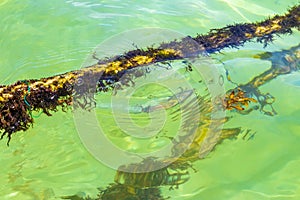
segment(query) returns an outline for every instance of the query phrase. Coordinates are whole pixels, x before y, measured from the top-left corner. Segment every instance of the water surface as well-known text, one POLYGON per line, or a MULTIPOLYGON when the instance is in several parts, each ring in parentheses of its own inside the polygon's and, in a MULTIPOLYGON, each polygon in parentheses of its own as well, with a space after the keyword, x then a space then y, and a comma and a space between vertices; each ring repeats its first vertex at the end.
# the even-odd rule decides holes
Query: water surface
MULTIPOLYGON (((154 27, 170 29, 185 35, 194 35, 198 33, 205 33, 211 28, 216 28, 239 22, 249 22, 261 20, 275 13, 282 14, 290 6, 294 5, 297 1, 290 0, 286 1, 271 0, 259 1, 230 0, 168 1, 76 1, 70 0, 64 1, 0 0, 0 50, 1 84, 9 84, 18 80, 44 77, 80 68, 87 57, 97 45, 113 35, 132 29, 154 27)), ((273 117, 265 115, 257 111, 245 116, 230 111, 226 114, 233 117, 226 126, 239 127, 257 132, 254 138, 248 141, 241 138, 226 141, 213 152, 206 159, 196 162, 194 167, 198 169, 197 173, 191 172, 191 179, 176 190, 163 189, 165 195, 177 199, 279 199, 300 199, 300 173, 298 169, 300 164, 299 150, 300 132, 300 109, 298 102, 300 95, 300 72, 295 72, 292 79, 281 77, 274 80, 262 87, 261 91, 270 93, 277 99, 273 106, 279 114, 273 117)), ((51 117, 41 115, 28 131, 17 133, 13 138, 8 149, 5 140, 1 142, 0 198, 12 200, 23 199, 60 199, 59 197, 78 193, 95 197, 97 193, 97 187, 105 187, 113 181, 115 171, 96 160, 82 145, 73 120, 72 112, 57 112, 51 117)), ((243 83, 270 67, 271 63, 253 58, 258 53, 287 49, 299 42, 299 31, 292 35, 278 38, 264 49, 261 44, 249 43, 239 49, 225 49, 222 54, 212 55, 225 63, 234 82, 243 83)), ((126 143, 118 137, 114 140, 125 149, 130 142, 126 143)), ((234 86, 230 83, 226 83, 227 89, 234 86)), ((169 141, 162 140, 161 145, 169 141)), ((162 96, 161 101, 169 96, 162 96)))

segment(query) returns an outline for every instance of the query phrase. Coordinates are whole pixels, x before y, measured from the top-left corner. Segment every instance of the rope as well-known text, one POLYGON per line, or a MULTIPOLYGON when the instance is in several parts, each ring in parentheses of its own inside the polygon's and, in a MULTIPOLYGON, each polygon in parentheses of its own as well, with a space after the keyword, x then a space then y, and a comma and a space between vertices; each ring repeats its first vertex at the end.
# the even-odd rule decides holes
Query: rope
POLYGON ((32 112, 32 108, 30 104, 27 100, 26 97, 27 99, 27 97, 30 93, 31 89, 29 84, 27 80, 21 80, 21 82, 25 83, 27 86, 27 91, 25 95, 24 96, 24 100, 25 104, 29 107, 28 111, 29 109, 29 113, 32 118, 39 118, 41 116, 42 112, 41 112, 37 115, 33 115, 32 112))

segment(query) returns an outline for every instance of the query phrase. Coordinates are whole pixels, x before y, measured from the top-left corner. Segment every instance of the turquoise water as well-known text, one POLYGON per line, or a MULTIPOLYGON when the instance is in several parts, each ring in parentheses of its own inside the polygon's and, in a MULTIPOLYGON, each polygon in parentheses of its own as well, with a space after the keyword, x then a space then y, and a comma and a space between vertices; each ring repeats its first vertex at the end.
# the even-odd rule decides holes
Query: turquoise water
MULTIPOLYGON (((228 24, 261 20, 274 13, 283 13, 290 6, 295 5, 297 1, 280 1, 276 0, 254 1, 233 0, 203 1, 82 1, 32 1, 0 0, 0 50, 1 84, 9 84, 21 79, 38 78, 49 76, 80 68, 96 46, 111 36, 133 29, 154 27, 167 29, 193 36, 197 33, 205 33, 211 28, 223 27, 228 24)), ((227 116, 233 116, 226 126, 253 130, 256 134, 252 140, 247 141, 242 139, 224 141, 205 159, 194 163, 198 173, 191 172, 191 179, 177 189, 170 191, 166 188, 163 189, 164 194, 172 199, 278 199, 300 199, 300 173, 298 169, 300 164, 299 150, 300 130, 299 84, 300 74, 297 72, 292 74, 293 78, 289 79, 289 75, 280 77, 262 87, 260 91, 271 93, 276 99, 274 106, 279 115, 273 117, 267 116, 257 111, 245 116, 229 112, 227 116)), ((72 113, 56 112, 52 117, 40 116, 28 131, 15 134, 8 148, 5 141, 1 141, 0 199, 58 199, 62 196, 77 194, 96 196, 98 187, 105 187, 113 181, 115 171, 95 159, 84 147, 78 135, 72 113)), ((264 50, 261 44, 248 43, 241 49, 225 49, 223 54, 212 55, 225 63, 225 67, 230 71, 231 78, 236 82, 243 83, 270 67, 270 62, 252 58, 257 53, 287 49, 298 43, 300 35, 297 31, 294 35, 278 38, 264 50)), ((127 148, 123 141, 119 141, 120 147, 127 148)), ((234 87, 228 83, 225 87, 234 87)))

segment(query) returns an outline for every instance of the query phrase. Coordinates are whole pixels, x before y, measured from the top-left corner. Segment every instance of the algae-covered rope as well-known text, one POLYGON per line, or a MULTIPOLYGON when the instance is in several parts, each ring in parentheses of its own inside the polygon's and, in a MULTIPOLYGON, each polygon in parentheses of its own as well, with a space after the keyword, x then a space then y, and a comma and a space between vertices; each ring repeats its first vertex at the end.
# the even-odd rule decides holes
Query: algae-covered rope
POLYGON ((227 47, 238 47, 248 41, 255 39, 265 45, 272 41, 275 34, 292 34, 292 28, 300 29, 300 5, 290 8, 285 15, 276 15, 261 22, 237 24, 218 29, 212 29, 208 34, 202 35, 198 35, 194 38, 188 37, 167 43, 160 44, 157 48, 149 47, 146 49, 137 49, 126 52, 122 55, 100 60, 94 65, 78 70, 65 73, 60 75, 34 80, 19 81, 11 85, 6 85, 0 86, 0 128, 3 132, 1 136, 1 140, 6 134, 8 137, 8 145, 12 134, 18 131, 27 130, 33 122, 31 111, 41 111, 47 115, 51 115, 50 111, 57 111, 59 107, 65 108, 74 103, 73 99, 78 97, 84 99, 83 102, 78 102, 78 105, 85 108, 88 103, 86 94, 102 91, 106 91, 113 87, 126 72, 130 74, 129 78, 119 83, 121 84, 128 85, 134 77, 141 76, 141 73, 136 73, 128 72, 130 69, 155 63, 185 58, 195 56, 205 51, 209 53, 213 53, 221 50, 227 47), (85 84, 76 84, 82 80, 85 84), (30 86, 30 92, 27 91, 30 86))

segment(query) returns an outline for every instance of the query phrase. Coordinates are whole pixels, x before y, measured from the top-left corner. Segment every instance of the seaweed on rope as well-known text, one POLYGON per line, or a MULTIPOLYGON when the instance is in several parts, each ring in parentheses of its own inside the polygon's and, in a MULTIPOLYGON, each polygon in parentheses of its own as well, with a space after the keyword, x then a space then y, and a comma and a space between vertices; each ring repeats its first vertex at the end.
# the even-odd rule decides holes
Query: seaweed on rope
POLYGON ((64 110, 72 105, 79 106, 87 109, 92 106, 93 98, 90 94, 98 92, 105 92, 115 87, 125 85, 129 85, 135 77, 139 77, 143 73, 132 73, 131 69, 156 63, 183 59, 189 57, 194 57, 204 52, 213 53, 220 51, 225 48, 236 48, 243 45, 245 42, 255 40, 262 43, 265 46, 273 40, 275 35, 291 34, 294 28, 300 30, 300 6, 298 5, 289 9, 285 15, 276 15, 260 22, 236 24, 217 29, 213 29, 206 34, 197 36, 193 38, 189 36, 182 39, 160 44, 157 48, 151 47, 144 49, 137 49, 126 52, 122 55, 100 60, 95 64, 88 67, 58 75, 39 79, 20 80, 13 84, 0 86, 0 128, 2 131, 1 140, 4 136, 8 136, 8 145, 12 135, 19 131, 25 131, 31 126, 34 121, 32 111, 40 111, 51 117, 51 112, 56 112, 60 108, 64 110), (117 84, 122 76, 128 72, 128 78, 117 84))

